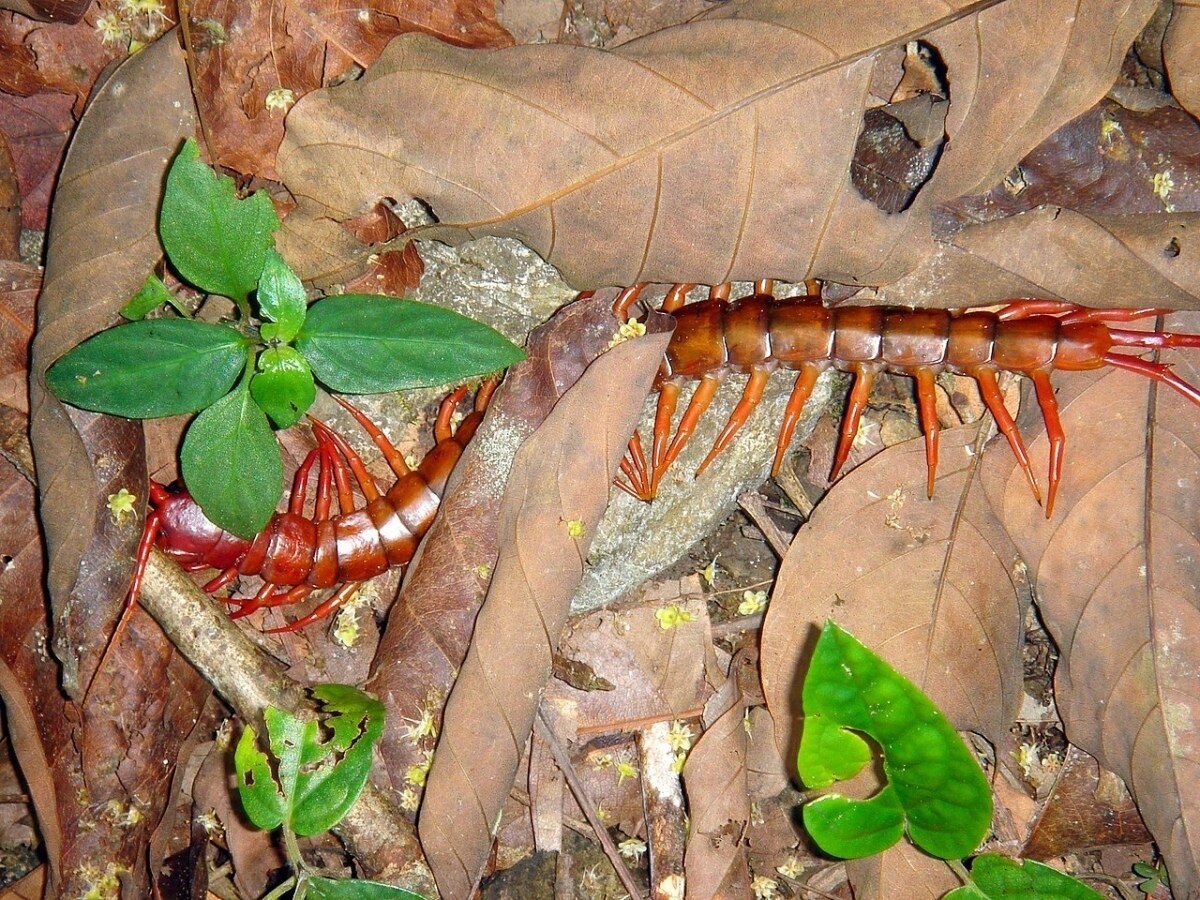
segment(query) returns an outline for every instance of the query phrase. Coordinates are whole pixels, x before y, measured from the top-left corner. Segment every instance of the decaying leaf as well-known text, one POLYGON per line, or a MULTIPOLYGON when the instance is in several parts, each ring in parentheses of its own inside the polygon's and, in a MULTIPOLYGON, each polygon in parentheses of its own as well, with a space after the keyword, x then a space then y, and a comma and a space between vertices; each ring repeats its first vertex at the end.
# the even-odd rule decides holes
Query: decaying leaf
POLYGON ((1093 105, 1110 86, 1126 49, 1154 9, 1154 3, 1056 2, 1032 14, 1020 4, 967 5, 947 15, 944 7, 898 6, 883 18, 867 7, 852 7, 833 17, 822 6, 769 0, 735 0, 688 24, 657 32, 606 52, 552 45, 518 47, 486 53, 459 51, 417 35, 395 40, 362 80, 311 94, 292 112, 278 162, 281 178, 301 201, 280 239, 308 277, 335 276, 354 251, 329 245, 329 222, 356 216, 382 197, 420 196, 429 202, 442 223, 429 233, 458 240, 487 233, 518 236, 581 287, 649 281, 717 282, 772 277, 795 281, 814 276, 854 284, 886 284, 912 270, 932 251, 929 212, 937 203, 989 188, 1055 128, 1093 105), (937 106, 950 147, 905 212, 886 214, 851 184, 851 163, 866 107, 891 101, 903 74, 897 57, 883 52, 919 37, 942 62, 950 100, 937 106), (478 165, 479 160, 537 160, 536 166, 478 165), (1020 34, 1022 53, 1012 53, 1013 35, 1020 34))

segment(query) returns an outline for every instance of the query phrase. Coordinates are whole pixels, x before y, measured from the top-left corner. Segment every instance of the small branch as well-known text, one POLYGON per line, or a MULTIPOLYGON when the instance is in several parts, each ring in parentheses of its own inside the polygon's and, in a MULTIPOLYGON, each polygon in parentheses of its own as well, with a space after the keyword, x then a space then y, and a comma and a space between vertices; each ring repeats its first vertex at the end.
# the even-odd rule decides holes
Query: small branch
POLYGON ((784 558, 792 540, 778 527, 765 508, 763 497, 756 491, 747 491, 738 497, 738 502, 741 507, 763 534, 771 548, 780 559, 784 558))

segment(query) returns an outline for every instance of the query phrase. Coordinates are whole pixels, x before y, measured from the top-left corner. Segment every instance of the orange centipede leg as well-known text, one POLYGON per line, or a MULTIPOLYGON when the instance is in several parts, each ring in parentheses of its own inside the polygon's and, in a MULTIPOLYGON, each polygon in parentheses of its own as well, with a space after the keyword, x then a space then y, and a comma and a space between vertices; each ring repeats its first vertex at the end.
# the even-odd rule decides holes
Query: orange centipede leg
POLYGON ((993 370, 979 368, 969 373, 978 381, 984 402, 995 419, 998 427, 1007 439, 1018 462, 1022 468, 1037 502, 1042 504, 1042 496, 1031 467, 1027 449, 1014 421, 1006 409, 993 370))
POLYGON ((725 450, 760 402, 771 373, 771 369, 761 366, 754 366, 743 393, 722 430, 717 437, 711 450, 698 467, 695 474, 699 476, 718 455, 725 450))
POLYGON ((361 585, 361 582, 347 582, 337 589, 330 597, 323 601, 310 613, 284 626, 263 630, 267 634, 293 632, 299 630, 316 621, 326 616, 346 602, 361 585))
POLYGON ((699 420, 715 395, 720 383, 720 377, 711 373, 703 376, 693 395, 683 415, 673 440, 667 449, 661 466, 655 465, 652 477, 652 491, 656 494, 661 476, 676 460, 694 431, 699 420))
POLYGON ((333 399, 349 412, 350 414, 368 434, 379 449, 395 475, 399 478, 409 473, 410 470, 402 455, 376 424, 369 419, 362 411, 340 397, 334 395, 333 399))
POLYGON ((815 364, 805 364, 798 374, 784 412, 771 471, 772 477, 777 477, 782 461, 802 414, 803 408, 814 388, 821 371, 815 364))
POLYGON ((938 460, 940 431, 936 409, 935 376, 933 370, 927 367, 920 367, 915 370, 914 375, 916 381, 919 416, 925 439, 927 463, 927 495, 933 498, 938 460))
POLYGON ((1061 422, 1057 400, 1047 371, 1039 370, 1031 374, 1037 400, 1044 418, 1049 446, 1048 488, 1047 493, 1046 518, 1052 517, 1058 487, 1061 480, 1065 447, 1065 435, 1061 422))
POLYGON ((850 452, 862 415, 866 408, 876 372, 860 365, 856 368, 855 379, 847 403, 846 411, 843 420, 830 477, 831 481, 836 479, 850 452))

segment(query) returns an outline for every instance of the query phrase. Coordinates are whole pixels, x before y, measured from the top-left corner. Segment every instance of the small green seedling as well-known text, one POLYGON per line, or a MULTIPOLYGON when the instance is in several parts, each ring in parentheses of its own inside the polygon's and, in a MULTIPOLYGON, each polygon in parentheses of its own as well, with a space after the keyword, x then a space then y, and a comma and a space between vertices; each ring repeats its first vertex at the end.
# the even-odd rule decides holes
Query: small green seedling
POLYGON ((383 731, 385 713, 382 704, 349 685, 317 685, 311 692, 321 704, 321 718, 306 720, 272 707, 264 713, 271 756, 261 750, 254 727, 247 725, 235 749, 234 760, 241 802, 250 821, 260 829, 281 828, 287 856, 295 875, 266 896, 273 900, 295 887, 293 900, 422 900, 418 894, 376 882, 333 880, 309 872, 298 849, 297 836, 310 836, 329 830, 345 816, 363 790, 372 763, 372 747, 383 731))
POLYGON ((803 806, 803 820, 810 835, 823 851, 842 858, 859 858, 879 853, 896 843, 907 829, 910 840, 927 853, 945 859, 959 859, 973 852, 989 831, 992 812, 991 791, 976 759, 935 705, 915 686, 840 627, 828 620, 818 641, 803 688, 804 725, 798 759, 799 774, 808 787, 823 788, 855 776, 871 759, 871 749, 861 735, 871 737, 882 751, 886 785, 868 800, 857 800, 834 794, 823 795, 803 806))
POLYGON ((1104 900, 1099 893, 1073 878, 1050 867, 1031 860, 1018 861, 995 854, 985 854, 976 858, 972 864, 969 883, 946 894, 942 900, 1047 900, 1104 900))
POLYGON ((1141 861, 1133 864, 1132 869, 1133 873, 1141 879, 1137 886, 1138 890, 1148 896, 1154 894, 1160 886, 1170 890, 1170 880, 1164 861, 1160 860, 1157 866, 1149 862, 1141 861))
POLYGON ((217 176, 201 159, 195 141, 187 140, 168 172, 158 229, 167 258, 185 280, 206 293, 231 298, 239 312, 236 323, 210 324, 184 318, 141 318, 164 304, 183 310, 162 280, 152 274, 120 313, 133 322, 101 332, 57 360, 45 374, 49 389, 63 401, 80 408, 132 418, 149 418, 198 412, 185 437, 181 458, 183 479, 211 521, 240 536, 251 537, 267 523, 282 494, 284 471, 270 423, 282 429, 296 423, 314 402, 316 381, 337 392, 372 393, 441 385, 501 370, 524 357, 521 350, 492 328, 440 307, 376 295, 342 295, 319 300, 310 306, 301 281, 272 246, 280 222, 265 191, 239 199, 232 178, 217 176))

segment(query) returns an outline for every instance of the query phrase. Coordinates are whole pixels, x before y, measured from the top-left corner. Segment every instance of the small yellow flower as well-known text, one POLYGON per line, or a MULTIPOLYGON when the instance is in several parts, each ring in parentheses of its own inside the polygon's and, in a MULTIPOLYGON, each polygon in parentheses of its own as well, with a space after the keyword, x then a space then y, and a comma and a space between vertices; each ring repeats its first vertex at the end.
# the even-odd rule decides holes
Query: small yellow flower
POLYGON ((572 539, 578 539, 582 537, 584 532, 584 522, 579 519, 573 519, 566 522, 568 534, 572 539))
POLYGON ((627 778, 636 778, 638 775, 638 769, 630 762, 624 760, 616 762, 616 769, 618 776, 618 786, 622 784, 627 778))
POLYGON ((667 739, 668 744, 672 750, 676 752, 685 751, 691 747, 694 736, 689 726, 678 720, 673 721, 668 732, 667 739))
POLYGON ((138 497, 124 488, 122 488, 117 492, 107 496, 107 506, 110 512, 113 522, 119 526, 124 524, 127 517, 134 513, 138 497))
POLYGON ((694 620, 694 616, 691 612, 676 604, 672 604, 657 610, 655 614, 661 629, 665 631, 694 620))
POLYGON ((618 843, 618 851, 621 856, 634 861, 638 861, 647 849, 647 844, 642 840, 635 838, 629 838, 618 843))
POLYGON ((418 808, 419 800, 416 790, 411 787, 406 787, 401 791, 398 802, 401 808, 407 812, 414 812, 418 808))
POLYGON ((747 616, 761 612, 767 606, 767 594, 765 590, 751 591, 753 590, 747 590, 743 592, 742 599, 738 607, 738 615, 747 616))
POLYGON ((94 27, 103 44, 128 45, 130 38, 130 31, 124 20, 114 13, 108 12, 99 16, 96 20, 94 27))
POLYGON ((214 809, 210 807, 207 811, 197 814, 194 821, 203 829, 210 839, 215 840, 221 840, 224 835, 223 826, 214 809))
POLYGON ((405 729, 405 737, 415 744, 425 737, 436 738, 438 732, 434 709, 427 705, 422 707, 422 713, 420 719, 411 719, 407 718, 403 721, 410 723, 405 729))
POLYGON ((265 108, 271 113, 280 112, 286 113, 294 104, 296 101, 295 91, 287 88, 280 87, 274 89, 267 94, 264 101, 265 108))
POLYGON ((432 764, 433 756, 433 750, 427 750, 420 762, 411 765, 406 769, 405 782, 414 787, 420 787, 425 785, 427 776, 432 764))
POLYGON ((491 575, 492 571, 491 566, 485 564, 477 565, 474 570, 476 575, 481 579, 488 579, 491 575))
POLYGON ((705 582, 710 588, 714 586, 715 582, 715 578, 719 569, 717 565, 717 556, 714 556, 708 565, 703 569, 699 573, 705 582))
POLYGON ((688 754, 686 750, 678 752, 674 755, 672 763, 672 769, 676 775, 681 774, 686 762, 688 754))
POLYGON ((1161 201, 1169 206, 1167 198, 1176 186, 1173 180, 1172 173, 1168 170, 1153 175, 1152 180, 1152 190, 1155 195, 1159 197, 1161 201))
POLYGON ((608 347, 610 349, 632 338, 642 336, 646 334, 646 327, 644 323, 631 319, 621 325, 610 341, 608 347))
POLYGON ((595 756, 591 763, 596 770, 602 770, 611 766, 614 765, 614 760, 611 754, 606 753, 595 756))
POLYGON ((784 864, 776 868, 777 873, 786 878, 792 880, 797 880, 804 871, 804 865, 795 857, 791 855, 784 864))
POLYGON ((765 876, 756 876, 752 882, 751 889, 755 896, 756 900, 771 900, 778 896, 778 883, 772 879, 765 876))
POLYGON ((356 608, 350 604, 338 611, 333 632, 333 636, 336 642, 347 648, 353 648, 359 640, 360 634, 359 623, 356 608))

